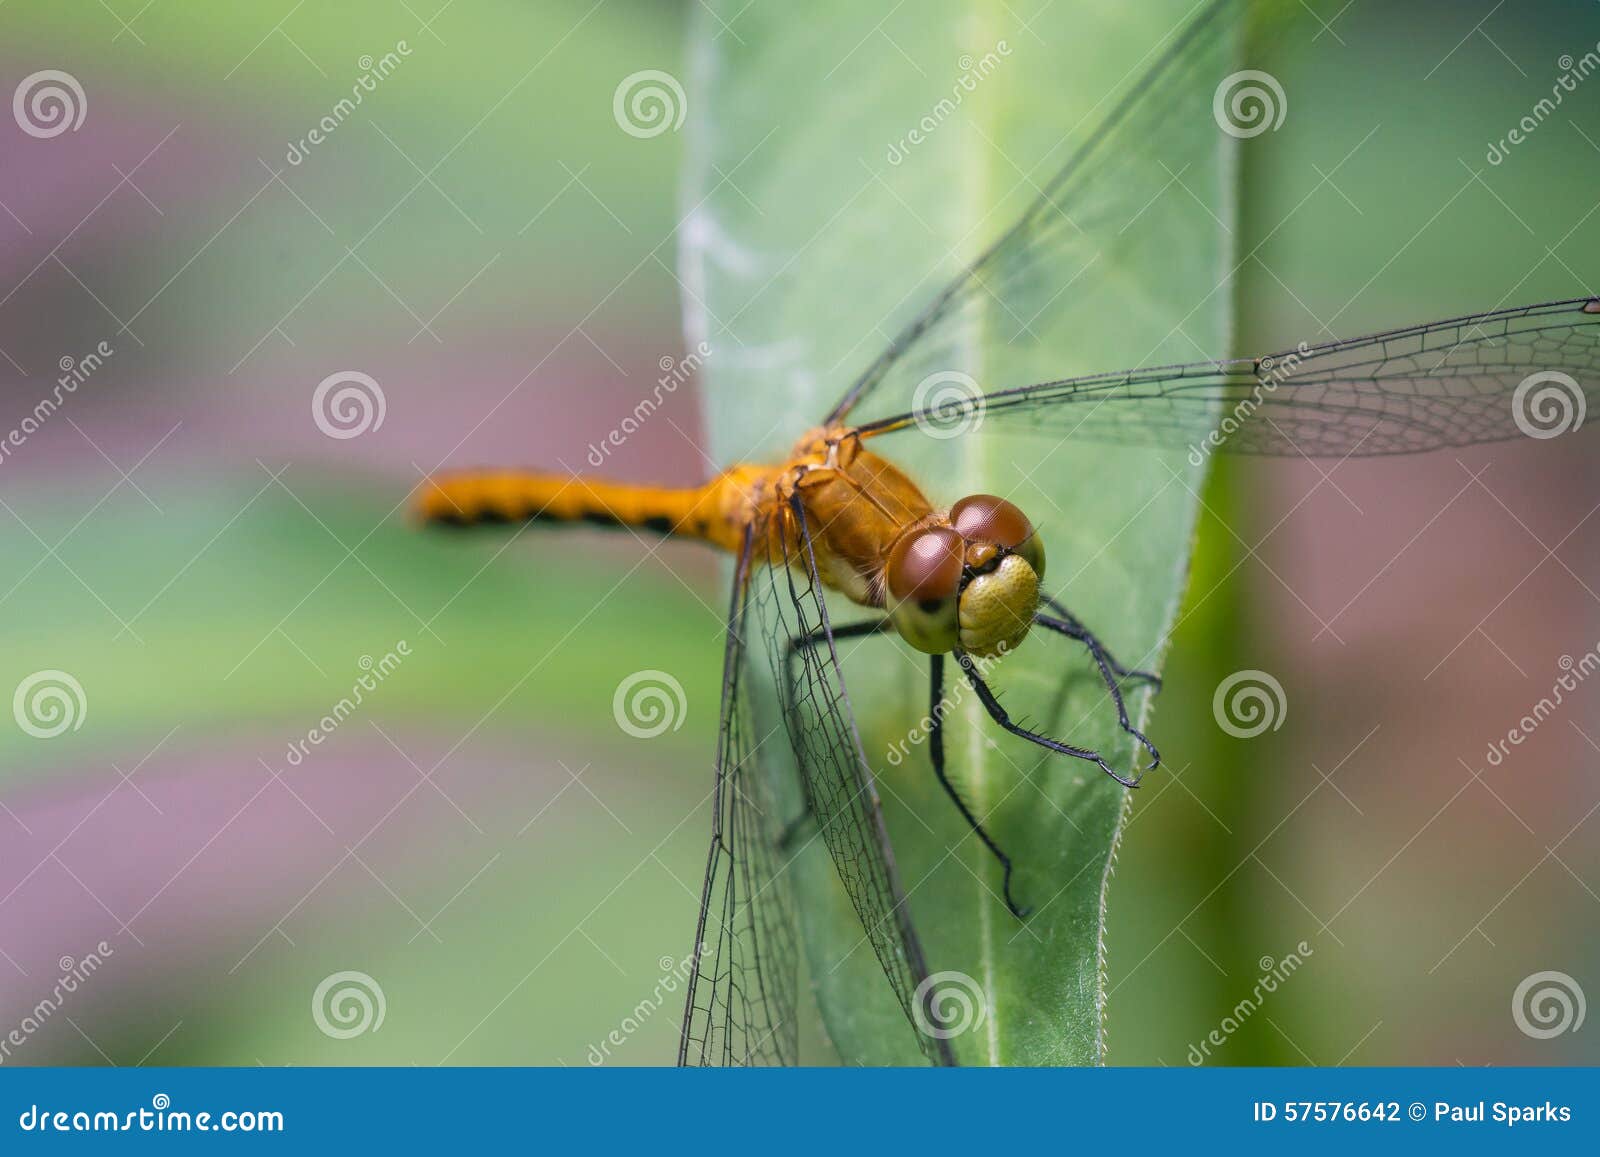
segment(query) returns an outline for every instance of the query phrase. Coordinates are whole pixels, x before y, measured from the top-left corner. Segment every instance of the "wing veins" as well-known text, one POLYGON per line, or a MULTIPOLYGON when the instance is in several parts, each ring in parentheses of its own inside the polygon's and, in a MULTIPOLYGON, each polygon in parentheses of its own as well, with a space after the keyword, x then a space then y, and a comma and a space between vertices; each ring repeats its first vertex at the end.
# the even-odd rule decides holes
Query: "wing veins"
POLYGON ((950 280, 918 315, 903 327, 832 408, 824 420, 825 425, 837 425, 872 391, 899 359, 945 316, 963 292, 981 287, 981 271, 999 257, 1011 242, 1025 233, 1046 210, 1052 210, 1071 223, 1071 218, 1055 200, 1146 97, 1159 92, 1159 80, 1177 63, 1181 63, 1188 48, 1234 0, 1212 0, 1202 13, 1189 17, 1160 57, 1118 101, 1083 143, 1066 160, 1012 224, 950 280))

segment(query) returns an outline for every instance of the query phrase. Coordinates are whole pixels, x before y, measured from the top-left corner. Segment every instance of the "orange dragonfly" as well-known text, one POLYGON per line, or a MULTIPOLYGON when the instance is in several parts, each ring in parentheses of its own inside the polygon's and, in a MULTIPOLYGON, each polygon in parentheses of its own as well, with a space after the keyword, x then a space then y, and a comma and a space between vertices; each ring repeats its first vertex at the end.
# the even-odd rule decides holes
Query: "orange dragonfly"
POLYGON ((1128 788, 1161 761, 1156 746, 1131 724, 1124 689, 1160 687, 1157 675, 1121 665, 1093 631, 1047 590, 1047 545, 1029 517, 1004 497, 980 493, 940 505, 887 456, 895 436, 985 424, 1070 432, 1076 438, 1213 452, 1324 457, 1409 453, 1576 428, 1600 378, 1600 301, 1587 298, 1505 309, 1254 358, 1139 369, 974 391, 868 420, 855 420, 866 400, 904 393, 966 312, 993 303, 1036 319, 1041 282, 1052 301, 1058 239, 1066 212, 1109 184, 1135 207, 1166 177, 1129 166, 1161 141, 1165 173, 1186 171, 1216 142, 1192 127, 1212 118, 1212 88, 1193 79, 1220 76, 1235 63, 1225 15, 1241 0, 1217 0, 1192 21, 1012 226, 904 328, 781 462, 735 465, 697 488, 668 489, 517 470, 454 473, 429 480, 419 500, 423 519, 448 526, 573 522, 630 527, 707 542, 736 558, 726 636, 712 834, 679 1058, 696 1064, 795 1063, 797 930, 784 870, 794 823, 778 824, 758 758, 751 680, 771 676, 802 786, 807 822, 813 819, 922 1049, 934 1064, 955 1063, 926 986, 930 971, 914 927, 835 648, 841 638, 896 635, 929 658, 933 728, 927 738, 932 769, 951 801, 1003 870, 1003 903, 1020 919, 1027 911, 1012 889, 1013 861, 946 775, 941 722, 947 654, 998 727, 1066 758, 1088 761, 1128 788), (1119 768, 1099 753, 1024 727, 1008 715, 983 677, 988 662, 1021 645, 1036 627, 1079 643, 1100 675, 1121 726, 1143 752, 1144 766, 1119 768), (833 623, 824 589, 873 613, 859 622, 833 623))

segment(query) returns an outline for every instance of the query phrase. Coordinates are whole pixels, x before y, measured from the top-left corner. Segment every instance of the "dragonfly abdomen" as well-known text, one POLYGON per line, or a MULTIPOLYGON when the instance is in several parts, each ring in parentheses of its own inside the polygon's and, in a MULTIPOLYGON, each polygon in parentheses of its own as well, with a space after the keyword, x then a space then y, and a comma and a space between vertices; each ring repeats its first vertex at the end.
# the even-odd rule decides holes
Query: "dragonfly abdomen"
POLYGON ((703 540, 728 550, 738 549, 749 508, 751 479, 744 476, 751 468, 728 472, 697 488, 668 488, 552 474, 516 471, 468 472, 440 475, 430 480, 421 493, 417 508, 424 521, 444 526, 463 527, 544 522, 578 523, 640 530, 703 540))

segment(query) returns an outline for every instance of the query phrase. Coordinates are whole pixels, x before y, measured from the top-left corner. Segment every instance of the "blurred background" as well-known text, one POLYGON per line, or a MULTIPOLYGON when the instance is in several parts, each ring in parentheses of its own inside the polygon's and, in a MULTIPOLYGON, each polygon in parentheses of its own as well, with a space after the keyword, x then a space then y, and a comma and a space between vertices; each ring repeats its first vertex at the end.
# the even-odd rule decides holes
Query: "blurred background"
MULTIPOLYGON (((45 397, 60 403, 0 456, 0 689, 63 689, 66 714, 0 728, 0 1035, 3 1064, 655 1064, 672 1060, 707 836, 723 604, 717 561, 694 548, 591 532, 465 541, 416 533, 401 506, 422 475, 443 465, 532 464, 592 470, 591 452, 649 395, 662 406, 604 465, 623 479, 688 484, 710 472, 695 389, 656 385, 685 352, 675 258, 685 135, 623 132, 611 106, 619 80, 647 68, 684 78, 698 5, 617 0, 208 5, 183 0, 74 6, 15 0, 0 9, 0 92, 53 68, 82 87, 83 123, 52 136, 0 117, 0 427, 20 431, 45 397), (617 728, 612 693, 641 667, 672 672, 689 704, 681 728, 645 741, 617 728), (344 372, 377 382, 384 407, 338 425, 313 403, 319 383, 344 372), (351 1035, 311 1014, 326 982, 360 987, 382 1027, 351 1035)), ((1530 1037, 1511 1014, 1518 984, 1546 970, 1600 993, 1600 680, 1583 684, 1503 760, 1487 754, 1600 640, 1600 465, 1591 440, 1566 439, 1372 463, 1226 463, 1212 480, 1191 583, 1155 717, 1170 770, 1137 797, 1110 894, 1110 1061, 1131 1063, 1534 1064, 1595 1061, 1594 1030, 1530 1037), (1289 704, 1281 729, 1243 741, 1217 728, 1212 692, 1241 668, 1271 672, 1289 704), (1303 963, 1257 1010, 1237 1006, 1292 953, 1303 963)), ((1592 4, 1392 3, 1314 4, 1277 59, 1291 114, 1244 163, 1237 351, 1243 353, 1506 305, 1593 293, 1600 234, 1600 113, 1583 88, 1497 163, 1488 154, 1600 38, 1592 4)), ((944 74, 880 52, 844 64, 940 95, 944 74)), ((883 168, 883 141, 860 141, 862 164, 883 168)))

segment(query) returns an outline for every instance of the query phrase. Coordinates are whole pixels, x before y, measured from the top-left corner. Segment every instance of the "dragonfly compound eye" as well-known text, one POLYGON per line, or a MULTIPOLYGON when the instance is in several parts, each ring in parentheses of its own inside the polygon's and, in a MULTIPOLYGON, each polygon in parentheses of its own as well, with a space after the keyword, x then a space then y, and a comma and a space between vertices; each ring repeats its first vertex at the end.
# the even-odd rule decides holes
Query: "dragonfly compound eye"
POLYGON ((914 647, 931 655, 951 651, 959 642, 958 602, 963 571, 964 541, 957 532, 940 526, 904 534, 891 551, 885 570, 886 606, 895 629, 914 647))
POLYGON ((1005 499, 994 495, 979 494, 963 498, 951 508, 949 516, 952 527, 966 540, 981 543, 992 543, 1022 557, 1033 569, 1038 578, 1043 579, 1045 566, 1044 549, 1035 528, 1018 507, 1005 499))

